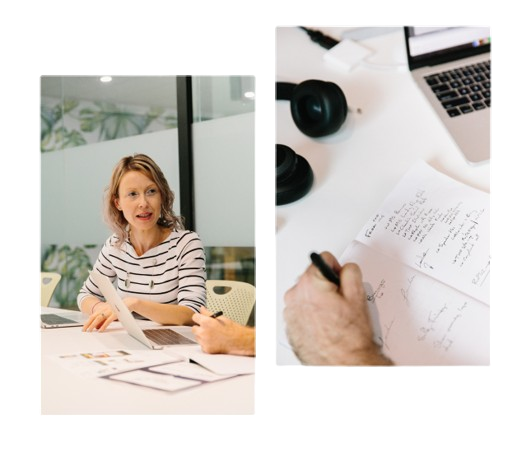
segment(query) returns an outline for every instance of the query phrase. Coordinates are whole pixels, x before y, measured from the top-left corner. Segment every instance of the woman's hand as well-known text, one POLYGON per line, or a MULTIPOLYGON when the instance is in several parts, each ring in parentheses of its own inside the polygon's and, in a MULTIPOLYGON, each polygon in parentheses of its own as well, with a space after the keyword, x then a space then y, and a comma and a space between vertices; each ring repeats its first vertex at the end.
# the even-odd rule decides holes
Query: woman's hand
POLYGON ((117 319, 116 314, 112 310, 109 304, 104 302, 100 302, 94 306, 93 311, 84 325, 82 329, 83 332, 87 331, 91 332, 95 329, 99 331, 99 332, 103 332, 113 321, 117 319))

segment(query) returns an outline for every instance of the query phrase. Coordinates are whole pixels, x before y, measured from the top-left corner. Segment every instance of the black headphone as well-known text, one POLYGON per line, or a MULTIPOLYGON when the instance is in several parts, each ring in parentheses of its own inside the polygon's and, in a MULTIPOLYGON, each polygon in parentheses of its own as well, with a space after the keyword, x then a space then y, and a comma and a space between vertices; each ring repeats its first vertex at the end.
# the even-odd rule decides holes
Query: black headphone
POLYGON ((276 100, 289 100, 290 104, 292 117, 299 130, 310 137, 321 137, 334 133, 339 129, 346 119, 348 108, 345 96, 339 86, 334 83, 317 80, 307 80, 297 85, 292 83, 282 82, 276 82, 276 100))
MULTIPOLYGON (((336 132, 342 125, 346 119, 348 108, 345 96, 340 88, 335 83, 316 80, 307 80, 297 85, 292 83, 282 82, 276 82, 276 100, 290 100, 291 114, 297 128, 310 137, 322 137, 336 132)), ((308 193, 313 183, 313 172, 308 162, 302 157, 286 146, 277 144, 276 149, 276 206, 296 201, 308 193)))
POLYGON ((313 172, 307 160, 297 154, 290 148, 284 145, 276 144, 276 205, 281 205, 293 202, 301 198, 309 192, 313 183, 313 172))

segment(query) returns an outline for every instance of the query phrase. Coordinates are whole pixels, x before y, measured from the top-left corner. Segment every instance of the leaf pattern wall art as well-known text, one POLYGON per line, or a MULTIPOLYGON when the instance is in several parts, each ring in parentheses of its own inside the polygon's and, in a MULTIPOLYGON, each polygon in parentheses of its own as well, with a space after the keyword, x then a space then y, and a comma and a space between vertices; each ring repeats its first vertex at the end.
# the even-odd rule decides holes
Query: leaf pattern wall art
POLYGON ((55 151, 87 144, 133 136, 155 131, 170 129, 177 127, 177 119, 176 110, 157 107, 144 108, 136 106, 129 106, 106 102, 96 101, 92 102, 67 99, 61 101, 57 99, 43 97, 41 104, 41 152, 55 151))

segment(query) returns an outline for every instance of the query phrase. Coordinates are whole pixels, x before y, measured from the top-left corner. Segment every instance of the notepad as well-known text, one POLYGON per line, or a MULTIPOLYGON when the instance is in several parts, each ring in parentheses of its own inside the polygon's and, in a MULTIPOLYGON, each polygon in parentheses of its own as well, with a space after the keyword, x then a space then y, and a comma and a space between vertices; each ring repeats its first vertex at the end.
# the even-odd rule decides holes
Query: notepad
POLYGON ((375 330, 379 332, 379 341, 383 352, 397 364, 420 365, 488 365, 490 361, 489 330, 490 248, 489 234, 490 204, 489 194, 461 183, 437 171, 425 162, 419 161, 408 171, 340 257, 340 263, 355 262, 361 267, 364 281, 372 285, 372 292, 368 299, 371 309, 378 311, 375 330))

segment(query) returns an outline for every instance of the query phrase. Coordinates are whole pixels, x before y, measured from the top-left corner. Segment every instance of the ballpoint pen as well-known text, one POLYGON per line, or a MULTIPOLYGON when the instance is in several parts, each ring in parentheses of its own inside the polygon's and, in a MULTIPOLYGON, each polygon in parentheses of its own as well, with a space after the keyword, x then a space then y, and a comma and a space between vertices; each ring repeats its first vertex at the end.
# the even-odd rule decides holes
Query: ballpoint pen
POLYGON ((331 282, 339 286, 340 282, 339 278, 336 272, 324 261, 320 255, 314 252, 310 256, 312 262, 319 270, 324 277, 331 282))
POLYGON ((216 318, 224 314, 223 313, 222 311, 217 311, 219 312, 214 313, 209 317, 212 318, 216 318))

